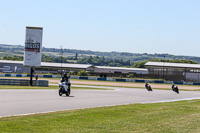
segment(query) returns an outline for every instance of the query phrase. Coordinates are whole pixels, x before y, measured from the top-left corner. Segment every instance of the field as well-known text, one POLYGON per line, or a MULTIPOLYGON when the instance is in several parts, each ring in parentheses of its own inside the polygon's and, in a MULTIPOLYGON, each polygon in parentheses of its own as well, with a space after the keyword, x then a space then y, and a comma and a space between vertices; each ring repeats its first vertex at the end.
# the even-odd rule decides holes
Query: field
POLYGON ((174 133, 180 132, 189 133, 195 133, 200 132, 200 100, 195 100, 191 101, 185 101, 169 103, 143 104, 135 104, 120 106, 98 108, 75 110, 67 111, 51 113, 47 114, 41 114, 25 116, 21 116, 0 118, 0 126, 1 132, 64 132, 125 132, 139 132, 143 133, 146 132, 155 133, 159 132, 174 133))

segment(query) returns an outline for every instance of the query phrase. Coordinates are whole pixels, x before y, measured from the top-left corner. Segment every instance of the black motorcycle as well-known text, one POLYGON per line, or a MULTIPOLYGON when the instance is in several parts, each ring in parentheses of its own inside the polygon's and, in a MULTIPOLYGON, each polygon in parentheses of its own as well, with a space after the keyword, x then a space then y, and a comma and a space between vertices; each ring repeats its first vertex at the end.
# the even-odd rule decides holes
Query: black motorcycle
POLYGON ((177 85, 176 87, 173 83, 172 88, 172 90, 178 94, 179 94, 179 90, 177 85))
POLYGON ((153 91, 150 85, 149 84, 145 84, 145 88, 149 91, 153 91))

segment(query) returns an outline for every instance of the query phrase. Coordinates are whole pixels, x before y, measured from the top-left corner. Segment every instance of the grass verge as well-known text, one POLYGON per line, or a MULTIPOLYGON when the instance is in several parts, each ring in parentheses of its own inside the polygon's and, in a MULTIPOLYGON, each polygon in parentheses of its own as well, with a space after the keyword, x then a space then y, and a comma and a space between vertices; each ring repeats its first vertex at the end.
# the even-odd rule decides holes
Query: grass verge
MULTIPOLYGON (((73 81, 79 81, 83 82, 81 84, 79 83, 71 83, 74 85, 79 85, 96 86, 100 86, 115 87, 132 88, 139 88, 144 89, 146 88, 141 86, 144 86, 144 83, 127 82, 120 82, 108 81, 104 81, 88 80, 72 79, 70 80, 73 81), (123 86, 117 85, 102 85, 102 83, 123 83, 123 86), (84 81, 87 82, 88 82, 88 81, 92 83, 93 82, 97 83, 94 85, 95 84, 90 84, 84 83, 84 81), (140 85, 140 87, 137 86, 140 85), (127 86, 125 85, 128 84, 127 86), (132 84, 131 86, 129 85, 132 84)), ((177 85, 179 86, 179 90, 184 91, 200 91, 200 86, 190 85, 177 85), (185 88, 186 87, 188 88, 185 88), (196 88, 193 88, 194 87, 196 88)), ((165 84, 153 83, 149 83, 153 86, 156 85, 160 85, 160 87, 154 87, 151 89, 155 90, 153 89, 157 90, 155 89, 164 90, 171 90, 171 85, 169 84, 165 84), (166 85, 167 85, 169 86, 167 87, 162 87, 166 85)), ((58 83, 60 79, 61 78, 39 78, 42 80, 49 80, 49 84, 58 84, 58 83), (57 81, 57 82, 55 81, 56 79, 57 81)), ((22 78, 29 79, 29 77, 14 77, 17 78, 21 79, 22 78)), ((8 78, 14 78, 12 77, 5 77, 8 78)))
POLYGON ((1 132, 41 132, 45 133, 54 132, 92 132, 90 133, 97 132, 139 132, 143 133, 146 132, 155 133, 160 132, 165 133, 174 132, 195 133, 200 132, 200 100, 194 100, 190 101, 185 101, 166 103, 142 104, 137 104, 118 106, 87 109, 75 110, 59 112, 26 116, 20 116, 0 118, 0 126, 1 132))
MULTIPOLYGON (((0 85, 0 89, 59 89, 58 86, 52 85, 48 86, 50 87, 46 87, 32 86, 21 86, 7 85, 0 85)), ((88 89, 92 90, 90 89, 97 90, 113 90, 111 89, 99 88, 85 87, 73 87, 72 85, 71 89, 88 89)))

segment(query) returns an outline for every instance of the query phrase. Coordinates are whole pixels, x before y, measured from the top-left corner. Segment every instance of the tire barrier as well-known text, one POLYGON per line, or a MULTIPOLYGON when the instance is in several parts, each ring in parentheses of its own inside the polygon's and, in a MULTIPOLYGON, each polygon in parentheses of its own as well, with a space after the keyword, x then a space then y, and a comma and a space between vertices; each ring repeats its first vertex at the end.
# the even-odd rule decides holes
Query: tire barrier
MULTIPOLYGON (((24 86, 30 86, 30 81, 25 79, 2 79, 1 77, 0 81, 0 85, 9 85, 24 86)), ((33 80, 32 86, 33 84, 33 86, 48 87, 48 81, 46 80, 33 80)))

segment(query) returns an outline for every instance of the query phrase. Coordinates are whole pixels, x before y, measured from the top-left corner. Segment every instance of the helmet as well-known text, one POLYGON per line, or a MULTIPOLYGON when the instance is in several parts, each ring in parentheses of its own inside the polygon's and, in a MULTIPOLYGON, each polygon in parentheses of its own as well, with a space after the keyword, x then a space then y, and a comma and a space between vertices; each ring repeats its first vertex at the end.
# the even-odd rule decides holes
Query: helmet
POLYGON ((64 72, 63 77, 67 77, 67 73, 65 73, 64 72))

